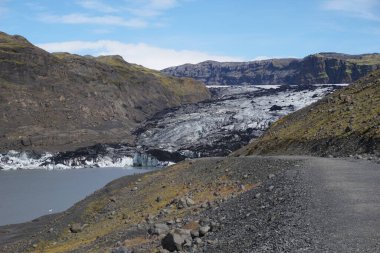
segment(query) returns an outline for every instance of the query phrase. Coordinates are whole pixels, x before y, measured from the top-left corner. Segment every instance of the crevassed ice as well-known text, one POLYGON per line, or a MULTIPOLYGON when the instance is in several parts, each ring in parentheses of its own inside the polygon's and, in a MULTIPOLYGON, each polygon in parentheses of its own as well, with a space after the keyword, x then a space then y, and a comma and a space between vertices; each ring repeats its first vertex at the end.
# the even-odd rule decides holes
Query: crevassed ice
POLYGON ((64 161, 67 164, 54 164, 51 159, 54 154, 50 153, 46 153, 39 155, 32 155, 25 152, 19 152, 12 150, 4 154, 0 154, 0 170, 33 169, 45 169, 49 170, 58 169, 66 169, 92 167, 129 167, 133 166, 133 158, 125 156, 118 158, 113 158, 106 156, 100 156, 93 160, 85 160, 85 164, 79 164, 75 163, 71 160, 64 161))

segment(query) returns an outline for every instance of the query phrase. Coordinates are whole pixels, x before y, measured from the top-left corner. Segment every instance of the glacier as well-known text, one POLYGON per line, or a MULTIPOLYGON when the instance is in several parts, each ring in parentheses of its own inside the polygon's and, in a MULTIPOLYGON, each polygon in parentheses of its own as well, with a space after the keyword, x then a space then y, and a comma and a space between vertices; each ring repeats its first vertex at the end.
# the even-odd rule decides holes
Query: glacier
POLYGON ((163 166, 189 158, 212 156, 225 156, 245 145, 262 134, 273 122, 286 115, 311 104, 337 89, 347 85, 320 85, 304 85, 282 86, 278 85, 236 86, 212 86, 208 87, 213 96, 211 100, 168 109, 160 112, 141 124, 134 132, 135 140, 135 145, 119 144, 100 144, 71 151, 54 153, 38 153, 31 151, 10 151, 0 154, 0 170, 23 169, 70 169, 100 167, 152 167, 163 166))

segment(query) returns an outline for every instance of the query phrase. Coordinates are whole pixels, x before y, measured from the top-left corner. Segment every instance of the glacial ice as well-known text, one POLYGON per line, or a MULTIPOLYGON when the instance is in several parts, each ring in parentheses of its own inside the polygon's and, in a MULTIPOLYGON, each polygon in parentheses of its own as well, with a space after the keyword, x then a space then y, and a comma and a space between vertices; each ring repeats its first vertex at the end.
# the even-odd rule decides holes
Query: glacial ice
POLYGON ((214 101, 183 106, 174 110, 170 110, 165 114, 147 121, 145 125, 137 138, 139 145, 147 149, 162 149, 167 151, 191 154, 195 157, 201 156, 226 155, 232 149, 248 143, 250 139, 260 136, 269 126, 274 121, 292 112, 300 109, 318 100, 339 87, 334 85, 288 86, 271 85, 269 86, 233 86, 209 87, 210 91, 217 97, 214 101), (270 108, 275 105, 282 109, 270 111, 270 108))
POLYGON ((184 157, 192 158, 206 156, 226 155, 259 136, 276 120, 294 111, 302 108, 322 98, 339 87, 335 85, 289 86, 269 85, 271 86, 233 86, 209 87, 214 97, 213 100, 195 104, 191 104, 168 110, 149 120, 137 131, 136 140, 137 147, 123 146, 113 147, 105 145, 95 146, 91 149, 78 152, 37 154, 32 152, 26 152, 10 151, 0 155, 0 170, 25 169, 64 169, 94 167, 164 166, 170 164, 169 161, 163 162, 149 154, 148 150, 158 150, 172 152, 176 152, 184 157))

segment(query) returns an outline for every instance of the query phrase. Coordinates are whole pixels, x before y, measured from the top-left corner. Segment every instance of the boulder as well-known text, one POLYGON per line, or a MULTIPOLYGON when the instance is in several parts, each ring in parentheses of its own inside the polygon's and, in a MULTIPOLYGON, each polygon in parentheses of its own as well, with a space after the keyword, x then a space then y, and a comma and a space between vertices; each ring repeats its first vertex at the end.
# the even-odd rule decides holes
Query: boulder
POLYGON ((192 240, 190 232, 190 230, 180 229, 175 229, 167 234, 162 240, 161 243, 163 248, 172 252, 175 251, 181 251, 184 249, 184 245, 190 241, 192 240))
POLYGON ((73 233, 77 233, 82 232, 83 228, 83 227, 82 225, 78 223, 75 223, 70 226, 70 231, 73 233))
POLYGON ((165 224, 155 224, 153 228, 150 232, 152 233, 150 234, 157 235, 162 235, 166 233, 170 230, 169 226, 165 224))

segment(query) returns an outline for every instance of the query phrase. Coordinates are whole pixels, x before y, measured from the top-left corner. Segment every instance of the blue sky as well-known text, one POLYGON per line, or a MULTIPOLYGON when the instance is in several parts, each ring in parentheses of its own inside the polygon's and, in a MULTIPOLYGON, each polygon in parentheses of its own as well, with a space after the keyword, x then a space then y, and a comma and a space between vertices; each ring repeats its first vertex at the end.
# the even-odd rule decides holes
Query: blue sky
POLYGON ((10 34, 20 34, 39 46, 49 51, 67 51, 72 53, 97 55, 106 54, 120 54, 128 61, 156 69, 187 63, 195 63, 209 59, 223 61, 243 61, 283 57, 300 57, 319 52, 333 51, 354 54, 380 52, 380 0, 219 0, 71 0, 63 1, 41 0, 0 0, 0 30, 10 34))

